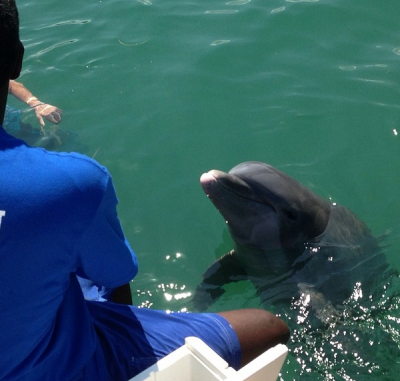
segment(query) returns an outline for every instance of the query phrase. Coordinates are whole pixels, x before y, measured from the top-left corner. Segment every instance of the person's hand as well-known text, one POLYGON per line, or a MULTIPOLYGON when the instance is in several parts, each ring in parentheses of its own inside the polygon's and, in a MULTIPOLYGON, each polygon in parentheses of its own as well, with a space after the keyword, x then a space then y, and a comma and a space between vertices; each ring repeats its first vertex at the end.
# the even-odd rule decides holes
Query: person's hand
POLYGON ((45 126, 44 119, 42 118, 45 118, 52 123, 57 124, 61 122, 62 116, 62 110, 57 107, 47 104, 40 104, 32 106, 34 109, 37 117, 42 128, 43 127, 45 126))

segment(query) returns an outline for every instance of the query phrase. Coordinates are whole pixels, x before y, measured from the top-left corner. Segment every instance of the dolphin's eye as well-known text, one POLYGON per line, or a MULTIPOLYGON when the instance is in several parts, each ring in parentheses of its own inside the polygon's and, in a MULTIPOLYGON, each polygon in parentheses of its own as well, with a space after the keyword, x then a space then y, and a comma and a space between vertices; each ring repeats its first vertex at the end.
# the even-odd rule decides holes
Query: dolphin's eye
POLYGON ((291 221, 297 221, 298 217, 298 215, 297 211, 296 211, 292 209, 288 209, 290 210, 285 210, 285 214, 287 218, 291 221))

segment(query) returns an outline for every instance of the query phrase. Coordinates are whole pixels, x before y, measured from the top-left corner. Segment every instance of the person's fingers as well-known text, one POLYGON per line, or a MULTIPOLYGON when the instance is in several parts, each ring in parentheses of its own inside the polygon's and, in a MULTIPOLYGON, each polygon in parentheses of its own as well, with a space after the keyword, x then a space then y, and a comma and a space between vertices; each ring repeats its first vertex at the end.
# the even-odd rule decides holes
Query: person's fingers
POLYGON ((61 120, 60 116, 58 115, 60 114, 54 113, 50 113, 52 114, 45 115, 45 118, 51 122, 55 124, 58 124, 61 120))
POLYGON ((60 123, 62 118, 61 116, 62 114, 62 110, 54 106, 46 104, 42 108, 42 106, 37 110, 39 115, 42 117, 44 117, 51 122, 55 124, 56 124, 60 123))
POLYGON ((44 128, 45 124, 43 118, 40 114, 37 114, 37 117, 42 128, 43 126, 44 128))
POLYGON ((54 123, 58 123, 61 122, 62 117, 61 119, 62 110, 58 109, 55 110, 57 111, 55 111, 51 114, 54 120, 54 123))

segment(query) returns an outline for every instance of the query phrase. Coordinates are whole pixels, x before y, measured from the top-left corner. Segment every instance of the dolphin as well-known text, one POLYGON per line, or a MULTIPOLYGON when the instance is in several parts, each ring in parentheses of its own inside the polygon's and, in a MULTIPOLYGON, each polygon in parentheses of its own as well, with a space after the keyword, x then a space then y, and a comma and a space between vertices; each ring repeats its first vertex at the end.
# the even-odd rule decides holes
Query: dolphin
POLYGON ((335 314, 336 309, 348 298, 367 299, 387 267, 386 259, 377 239, 373 237, 368 227, 347 208, 331 202, 313 192, 298 181, 268 164, 252 161, 237 165, 227 173, 217 170, 213 170, 203 174, 200 179, 203 190, 226 221, 228 231, 234 243, 233 249, 210 266, 203 275, 201 284, 197 288, 193 298, 194 307, 198 310, 205 310, 223 293, 225 284, 242 280, 250 280, 255 286, 263 304, 277 308, 291 305, 291 309, 305 303, 309 309, 314 311, 318 319, 325 320, 335 314))

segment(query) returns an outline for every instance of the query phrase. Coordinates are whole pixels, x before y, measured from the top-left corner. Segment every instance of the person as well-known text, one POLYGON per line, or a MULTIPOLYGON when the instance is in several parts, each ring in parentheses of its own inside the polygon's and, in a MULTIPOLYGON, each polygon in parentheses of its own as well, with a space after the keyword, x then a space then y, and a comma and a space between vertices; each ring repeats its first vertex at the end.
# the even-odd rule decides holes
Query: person
MULTIPOLYGON (((106 301, 89 301, 84 298, 78 281, 77 275, 124 295, 129 291, 129 282, 138 272, 137 258, 125 237, 116 212, 117 199, 110 174, 104 167, 88 157, 75 153, 61 153, 30 146, 9 134, 0 127, 0 296, 0 320, 2 325, 0 339, 0 379, 4 381, 69 380, 109 381, 128 380, 184 344, 185 336, 197 336, 227 361, 229 365, 237 369, 278 343, 286 343, 289 337, 288 325, 271 313, 261 309, 247 309, 214 313, 170 313, 106 301)), ((18 12, 14 0, 0 0, 0 122, 4 116, 10 80, 17 79, 21 69, 24 49, 19 38, 18 12)))
POLYGON ((55 106, 42 102, 35 96, 20 82, 10 79, 8 93, 12 95, 17 99, 27 104, 34 111, 40 125, 40 129, 34 128, 31 124, 23 122, 21 115, 24 111, 8 105, 6 105, 6 110, 3 122, 3 128, 10 134, 23 140, 29 144, 32 145, 50 148, 59 146, 68 139, 68 132, 59 129, 57 125, 62 121, 62 110, 55 106), (49 121, 54 125, 47 132, 45 129, 45 119, 49 121))

